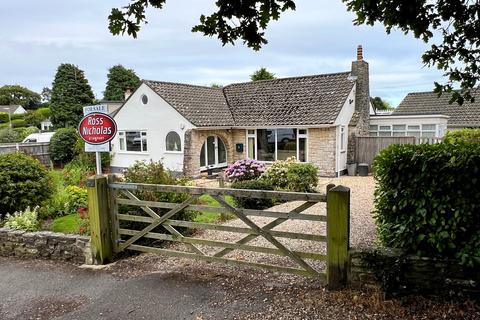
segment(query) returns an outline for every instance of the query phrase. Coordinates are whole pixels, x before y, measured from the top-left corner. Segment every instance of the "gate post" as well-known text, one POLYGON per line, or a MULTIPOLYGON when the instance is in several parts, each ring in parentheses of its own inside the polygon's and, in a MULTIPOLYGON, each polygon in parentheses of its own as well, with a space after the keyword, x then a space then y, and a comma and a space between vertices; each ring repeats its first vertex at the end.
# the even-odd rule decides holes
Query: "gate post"
POLYGON ((343 186, 336 186, 327 190, 327 279, 329 289, 335 290, 346 284, 347 278, 348 257, 349 243, 350 207, 350 189, 343 186))
POLYGON ((95 264, 104 264, 113 260, 113 251, 111 235, 111 227, 109 215, 109 204, 107 178, 102 176, 93 176, 87 180, 88 204, 88 208, 91 232, 91 244, 93 260, 95 264))

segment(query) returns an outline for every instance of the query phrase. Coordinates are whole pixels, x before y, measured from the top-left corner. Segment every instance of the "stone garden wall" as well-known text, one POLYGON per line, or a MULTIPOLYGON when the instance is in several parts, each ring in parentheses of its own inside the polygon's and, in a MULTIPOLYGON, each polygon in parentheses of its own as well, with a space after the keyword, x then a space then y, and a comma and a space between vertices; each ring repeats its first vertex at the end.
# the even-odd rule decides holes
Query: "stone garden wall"
POLYGON ((91 259, 89 237, 77 235, 69 235, 60 233, 46 232, 29 232, 6 229, 7 228, 0 228, 0 256, 12 256, 20 258, 35 258, 55 260, 66 261, 78 264, 91 264, 91 259))
POLYGON ((405 255, 401 250, 389 249, 372 249, 360 251, 351 250, 349 254, 350 265, 349 268, 349 284, 355 287, 362 286, 382 286, 385 291, 392 293, 441 293, 445 294, 458 293, 463 293, 472 294, 476 296, 480 295, 480 272, 477 270, 467 269, 450 260, 442 260, 415 256, 413 255, 405 255))

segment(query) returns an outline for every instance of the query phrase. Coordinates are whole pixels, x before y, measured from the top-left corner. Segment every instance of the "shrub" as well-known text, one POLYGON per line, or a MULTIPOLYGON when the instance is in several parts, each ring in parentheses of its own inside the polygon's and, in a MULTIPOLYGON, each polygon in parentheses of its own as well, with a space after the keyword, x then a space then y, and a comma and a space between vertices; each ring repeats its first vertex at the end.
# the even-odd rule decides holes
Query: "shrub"
MULTIPOLYGON (((75 162, 77 165, 90 168, 93 172, 96 167, 96 158, 95 153, 89 152, 85 152, 85 143, 82 139, 78 139, 75 148, 75 155, 76 153, 75 159, 71 162, 75 162)), ((102 152, 101 155, 102 164, 102 168, 109 168, 110 164, 110 160, 111 158, 109 152, 102 152)))
POLYGON ((65 195, 66 193, 65 201, 66 199, 64 213, 66 215, 78 212, 78 209, 82 208, 86 208, 88 205, 88 199, 87 190, 83 188, 76 186, 67 186, 65 189, 65 195))
POLYGON ((54 218, 68 215, 77 213, 79 208, 86 208, 88 205, 88 199, 87 190, 83 188, 76 186, 68 186, 58 190, 53 196, 53 197, 46 202, 39 211, 40 217, 43 219, 54 218))
POLYGON ((315 192, 315 189, 318 184, 318 168, 310 163, 301 163, 297 162, 292 164, 288 167, 287 176, 287 185, 286 189, 290 191, 303 192, 315 192))
POLYGON ((225 174, 228 179, 234 182, 238 181, 253 180, 258 178, 265 170, 264 164, 252 159, 246 159, 238 160, 232 164, 225 170, 225 174))
POLYGON ((42 107, 44 108, 40 108, 35 111, 40 114, 45 119, 49 118, 51 114, 50 108, 48 107, 42 107))
MULTIPOLYGON (((136 161, 132 167, 127 168, 124 172, 124 178, 126 182, 154 184, 179 185, 185 185, 188 181, 181 179, 176 179, 170 175, 170 173, 166 170, 161 162, 154 162, 136 161)), ((143 200, 175 203, 179 203, 184 201, 190 196, 186 193, 168 192, 161 192, 146 190, 141 191, 136 191, 135 194, 143 200)), ((174 216, 175 219, 192 221, 196 214, 196 212, 184 210, 174 216)), ((158 213, 162 213, 162 209, 158 209, 158 213)))
POLYGON ((10 120, 9 115, 7 112, 0 112, 0 123, 9 123, 10 120))
POLYGON ((50 143, 50 151, 52 160, 64 164, 70 162, 76 155, 76 146, 79 136, 75 128, 62 128, 58 129, 52 137, 50 143))
POLYGON ((28 135, 39 132, 39 130, 37 127, 32 126, 28 127, 25 127, 12 129, 18 134, 18 141, 23 141, 28 135))
POLYGON ((25 118, 25 114, 13 114, 12 113, 11 118, 13 124, 13 120, 23 120, 25 118))
POLYGON ((65 166, 62 171, 64 178, 65 185, 70 186, 68 185, 77 186, 84 186, 88 177, 94 174, 94 169, 90 166, 82 163, 78 161, 74 160, 66 165, 65 166))
POLYGON ((15 212, 13 215, 7 214, 5 220, 5 227, 10 229, 19 230, 31 231, 35 231, 39 230, 39 223, 37 215, 37 211, 38 207, 35 207, 32 211, 29 206, 23 211, 15 212))
POLYGON ((0 215, 17 211, 25 210, 28 206, 32 207, 40 204, 49 198, 52 192, 52 184, 51 179, 46 170, 39 161, 23 153, 19 153, 4 154, 0 155, 0 215))
MULTIPOLYGON (((240 207, 247 209, 254 209, 261 210, 272 207, 274 204, 274 199, 258 199, 254 198, 234 197, 235 203, 240 207)), ((231 187, 235 189, 265 190, 274 190, 274 188, 269 182, 260 180, 248 180, 244 181, 239 181, 232 183, 231 187)))
POLYGON ((448 131, 445 136, 444 138, 444 142, 447 143, 469 142, 474 143, 480 143, 480 129, 469 129, 465 129, 452 131, 448 131))
POLYGON ((25 116, 25 120, 26 122, 29 126, 40 127, 41 122, 45 119, 46 119, 43 115, 38 112, 38 110, 28 110, 26 115, 25 116))
POLYGON ((297 162, 293 156, 284 160, 274 162, 272 166, 267 169, 260 179, 269 183, 277 189, 282 190, 301 192, 314 192, 318 182, 318 169, 313 164, 297 162))
POLYGON ((23 119, 15 119, 13 120, 12 118, 11 125, 12 123, 12 128, 16 128, 25 127, 27 126, 27 122, 23 119))
POLYGON ((16 131, 10 128, 0 129, 0 143, 13 143, 21 141, 20 136, 16 131))
POLYGON ((377 186, 375 192, 375 216, 380 240, 387 246, 401 248, 411 253, 422 255, 456 259, 461 264, 471 266, 480 265, 480 144, 449 144, 443 143, 434 145, 393 145, 383 151, 375 158, 373 166, 377 186))

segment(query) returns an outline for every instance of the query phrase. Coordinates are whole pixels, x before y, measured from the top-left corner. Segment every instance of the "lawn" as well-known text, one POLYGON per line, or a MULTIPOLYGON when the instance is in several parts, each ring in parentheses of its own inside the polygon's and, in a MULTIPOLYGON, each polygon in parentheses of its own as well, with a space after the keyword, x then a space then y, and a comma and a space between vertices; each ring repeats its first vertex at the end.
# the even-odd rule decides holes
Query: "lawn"
MULTIPOLYGON (((203 211, 196 216, 194 220, 196 222, 203 222, 207 223, 216 222, 221 220, 221 214, 217 212, 203 211)), ((220 203, 214 199, 209 195, 203 195, 198 199, 198 204, 214 207, 221 207, 220 203)), ((234 207, 236 207, 235 201, 234 201, 233 197, 229 196, 224 196, 227 203, 234 207)), ((234 218, 234 215, 229 214, 226 218, 230 219, 234 218)))
POLYGON ((79 215, 77 214, 70 214, 56 219, 53 221, 50 227, 52 231, 56 232, 65 233, 70 233, 77 234, 79 233, 80 223, 81 220, 79 215))

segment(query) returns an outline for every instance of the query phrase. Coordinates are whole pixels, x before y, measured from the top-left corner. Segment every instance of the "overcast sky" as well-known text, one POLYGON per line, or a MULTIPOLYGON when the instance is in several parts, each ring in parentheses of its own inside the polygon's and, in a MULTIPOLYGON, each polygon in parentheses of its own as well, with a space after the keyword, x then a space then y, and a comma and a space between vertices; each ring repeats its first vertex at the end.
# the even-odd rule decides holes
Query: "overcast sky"
POLYGON ((109 35, 107 18, 112 7, 125 5, 128 0, 60 0, 20 1, 2 1, 0 13, 0 84, 19 84, 40 92, 44 86, 50 86, 59 63, 74 63, 84 70, 97 98, 102 98, 108 68, 116 64, 121 64, 136 71, 140 78, 206 85, 248 81, 250 74, 262 65, 280 77, 347 71, 356 55, 356 46, 361 43, 364 48, 364 58, 370 63, 371 96, 380 96, 396 106, 408 92, 432 90, 434 80, 441 80, 441 73, 435 69, 424 67, 421 61, 421 55, 427 47, 423 42, 400 32, 387 35, 382 25, 372 27, 352 25, 353 14, 348 12, 341 0, 297 0, 297 10, 283 15, 279 21, 272 23, 267 31, 268 44, 258 53, 240 44, 222 47, 218 40, 189 32, 191 27, 197 23, 201 13, 208 14, 213 10, 214 0, 168 0, 164 10, 148 10, 149 24, 143 27, 137 40, 126 36, 121 37, 109 35))

